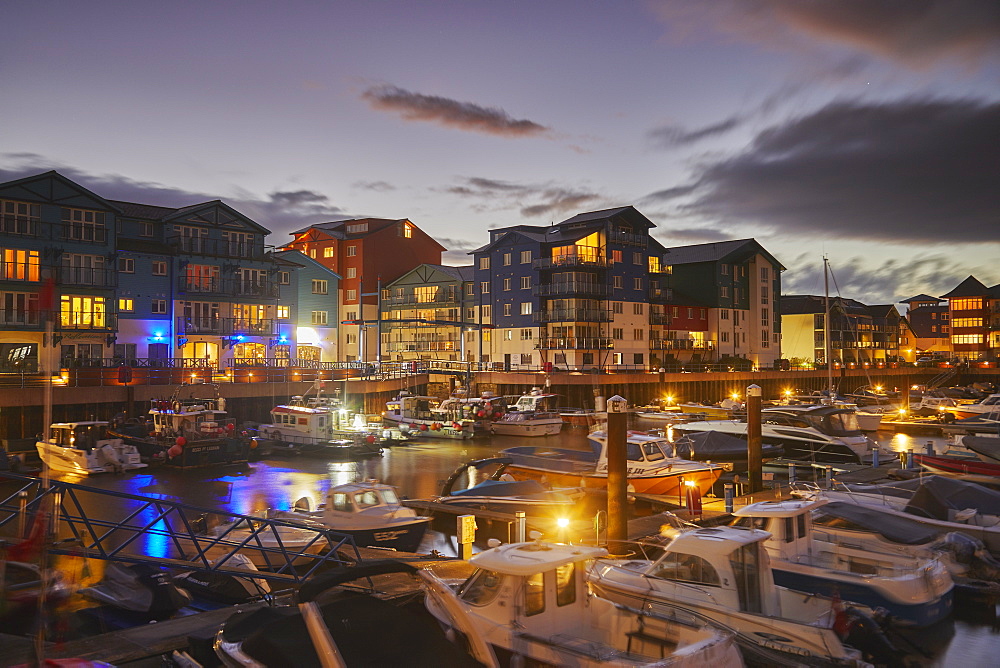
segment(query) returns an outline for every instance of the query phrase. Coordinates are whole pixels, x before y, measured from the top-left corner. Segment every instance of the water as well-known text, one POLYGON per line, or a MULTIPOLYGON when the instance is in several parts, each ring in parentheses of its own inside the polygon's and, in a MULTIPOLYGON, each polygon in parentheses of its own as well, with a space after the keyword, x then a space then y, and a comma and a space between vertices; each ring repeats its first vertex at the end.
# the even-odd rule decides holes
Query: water
MULTIPOLYGON (((245 514, 262 514, 268 509, 288 509, 298 498, 307 497, 314 506, 321 502, 330 486, 371 478, 396 486, 404 497, 429 498, 438 494, 442 484, 458 466, 470 460, 494 456, 504 448, 524 444, 525 439, 498 436, 491 439, 464 441, 426 439, 410 445, 387 449, 383 457, 353 462, 337 462, 311 457, 300 457, 263 460, 246 466, 204 470, 146 469, 133 474, 91 476, 84 480, 66 475, 63 480, 134 494, 159 497, 216 510, 245 514)), ((909 644, 921 648, 906 659, 913 664, 931 666, 960 666, 964 668, 1000 665, 1000 622, 995 608, 987 610, 958 610, 954 618, 933 628, 905 634, 896 642, 904 650, 909 644)), ((949 447, 943 438, 880 433, 877 440, 884 450, 923 452, 928 441, 939 454, 949 447)), ((530 440, 532 444, 589 449, 585 430, 565 428, 560 435, 530 440)), ((436 549, 447 554, 455 554, 448 538, 433 532, 423 544, 423 550, 436 549)), ((662 426, 639 420, 630 427, 642 429, 662 426)))

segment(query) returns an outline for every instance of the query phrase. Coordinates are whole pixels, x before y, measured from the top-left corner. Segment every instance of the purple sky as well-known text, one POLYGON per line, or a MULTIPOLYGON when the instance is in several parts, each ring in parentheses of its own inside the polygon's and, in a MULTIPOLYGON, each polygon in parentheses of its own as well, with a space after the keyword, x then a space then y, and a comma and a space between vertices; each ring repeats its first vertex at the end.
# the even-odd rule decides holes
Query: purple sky
POLYGON ((841 294, 872 303, 949 290, 971 273, 990 286, 1000 280, 1000 5, 996 0, 744 0, 429 2, 234 2, 57 2, 38 0, 6 6, 0 53, 0 180, 54 168, 109 197, 168 206, 222 198, 273 231, 269 243, 286 243, 289 230, 314 222, 357 216, 408 217, 448 247, 447 264, 467 263, 466 251, 488 241, 488 227, 556 222, 581 211, 633 204, 659 226, 655 233, 667 246, 754 235, 786 265, 785 292, 822 292, 821 256, 828 253, 841 294))

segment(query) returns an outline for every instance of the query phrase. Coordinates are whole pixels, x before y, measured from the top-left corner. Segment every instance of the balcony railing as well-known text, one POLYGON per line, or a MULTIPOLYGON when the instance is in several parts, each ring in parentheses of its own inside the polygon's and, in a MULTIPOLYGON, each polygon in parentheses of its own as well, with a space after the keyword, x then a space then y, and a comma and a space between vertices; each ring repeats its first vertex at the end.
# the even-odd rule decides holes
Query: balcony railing
POLYGON ((577 309, 562 309, 546 310, 535 312, 532 316, 534 322, 544 323, 551 322, 611 322, 613 319, 613 315, 610 311, 604 310, 579 308, 577 309))
POLYGON ((542 349, 590 350, 610 349, 614 347, 612 338, 589 337, 567 337, 563 338, 555 337, 553 338, 539 338, 535 348, 542 349))
POLYGON ((649 237, 645 235, 621 232, 617 231, 612 231, 608 236, 608 242, 644 247, 648 244, 649 237))
POLYGON ((55 331, 100 331, 105 332, 117 330, 117 314, 100 311, 76 311, 64 313, 57 311, 40 311, 36 309, 25 309, 0 309, 0 326, 12 329, 20 329, 31 330, 41 328, 48 318, 52 319, 55 331))
POLYGON ((63 266, 57 269, 58 277, 57 281, 60 285, 79 287, 114 288, 118 286, 118 275, 116 271, 108 268, 68 267, 63 266))
POLYGON ((199 255, 257 260, 264 259, 264 246, 255 242, 244 242, 172 235, 166 238, 166 244, 183 254, 199 255))
POLYGON ((655 325, 669 325, 671 322, 671 316, 666 313, 657 313, 653 312, 655 313, 650 313, 650 324, 655 325))
POLYGON ((607 262, 606 258, 586 255, 564 255, 559 257, 541 258, 534 260, 532 264, 533 268, 539 270, 571 268, 587 268, 602 269, 607 267, 607 262))
POLYGON ((187 294, 196 294, 208 296, 231 296, 269 298, 277 298, 279 294, 279 285, 269 280, 253 280, 193 277, 184 276, 178 279, 178 291, 187 294))
POLYGON ((11 215, 0 216, 0 233, 11 235, 27 236, 47 240, 74 242, 80 243, 107 244, 109 235, 106 226, 89 223, 57 223, 41 221, 35 218, 11 215))
POLYGON ((176 317, 176 330, 177 334, 194 335, 215 335, 226 336, 233 335, 256 336, 275 336, 278 332, 278 322, 274 320, 251 320, 238 318, 187 317, 176 317))
POLYGON ((595 296, 608 296, 612 293, 609 285, 605 284, 589 282, 573 282, 557 283, 535 286, 532 291, 534 296, 553 296, 566 295, 595 296))
POLYGON ((668 288, 652 287, 647 290, 647 297, 649 302, 660 304, 668 302, 672 299, 672 289, 668 288))
POLYGON ((649 348, 652 350, 715 350, 715 340, 670 339, 655 339, 649 341, 649 348))
POLYGON ((394 306, 411 305, 421 308, 431 308, 452 306, 453 307, 459 305, 462 300, 458 295, 451 295, 437 296, 433 299, 420 298, 416 295, 411 295, 393 296, 382 299, 381 303, 383 308, 390 308, 394 306))

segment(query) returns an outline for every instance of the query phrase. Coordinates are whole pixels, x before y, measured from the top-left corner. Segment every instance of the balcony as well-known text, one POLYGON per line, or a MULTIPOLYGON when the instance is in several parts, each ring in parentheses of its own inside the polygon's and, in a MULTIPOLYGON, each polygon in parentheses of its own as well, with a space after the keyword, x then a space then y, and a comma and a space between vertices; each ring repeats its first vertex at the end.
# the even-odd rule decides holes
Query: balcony
POLYGON ((614 346, 613 339, 609 338, 581 337, 568 337, 564 338, 539 338, 536 345, 536 349, 579 350, 589 350, 612 349, 614 346))
POLYGON ((545 310, 536 312, 532 314, 533 322, 543 323, 554 322, 611 322, 613 319, 613 315, 610 311, 593 309, 578 308, 576 309, 567 309, 545 310))
POLYGON ((108 313, 102 310, 94 311, 80 311, 53 313, 56 331, 93 331, 106 332, 117 331, 117 315, 113 313, 108 313))
POLYGON ((534 296, 561 296, 606 297, 611 294, 611 289, 609 285, 592 282, 577 282, 556 283, 536 286, 531 290, 534 296))
POLYGON ((559 257, 549 258, 542 258, 534 260, 532 264, 533 268, 537 270, 560 269, 568 268, 599 269, 604 269, 608 266, 606 258, 587 255, 564 255, 559 257))
POLYGON ((109 237, 108 230, 104 225, 92 223, 60 223, 44 222, 36 218, 12 215, 0 216, 0 234, 21 236, 53 241, 106 245, 109 237))
POLYGON ((666 313, 657 313, 653 312, 655 313, 650 313, 650 325, 669 325, 671 322, 671 316, 666 313))
POLYGON ((649 340, 649 350, 715 350, 715 340, 673 339, 649 340))
POLYGON ((201 317, 182 317, 176 318, 176 333, 187 335, 210 335, 229 336, 233 335, 252 336, 274 336, 278 334, 277 320, 252 320, 240 318, 218 318, 209 316, 201 317))
POLYGON ((252 242, 244 242, 172 235, 166 239, 166 244, 181 254, 234 258, 248 260, 264 260, 264 250, 263 245, 252 242))
POLYGON ((273 299, 279 297, 279 285, 271 281, 259 281, 236 279, 189 277, 184 276, 178 279, 177 288, 179 293, 191 295, 238 297, 252 297, 273 299))
POLYGON ((62 286, 106 288, 113 288, 118 286, 118 275, 116 271, 106 268, 70 267, 57 267, 57 283, 62 286))
POLYGON ((649 237, 645 235, 639 234, 628 233, 617 231, 611 231, 608 236, 608 243, 615 243, 643 247, 647 246, 649 237))
POLYGON ((410 295, 393 296, 381 299, 381 306, 384 308, 390 308, 398 306, 414 306, 418 308, 428 308, 455 307, 461 304, 461 298, 456 295, 446 295, 430 300, 410 294, 410 295))
POLYGON ((669 288, 651 287, 647 290, 647 298, 650 303, 664 304, 668 302, 672 299, 672 289, 669 288))

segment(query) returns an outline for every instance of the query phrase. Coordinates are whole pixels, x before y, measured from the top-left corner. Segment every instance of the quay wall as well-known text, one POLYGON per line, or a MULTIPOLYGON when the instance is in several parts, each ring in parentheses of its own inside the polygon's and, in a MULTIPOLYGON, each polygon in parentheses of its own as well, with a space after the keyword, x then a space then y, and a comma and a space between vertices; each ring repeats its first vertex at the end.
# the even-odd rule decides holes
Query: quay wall
MULTIPOLYGON (((497 395, 519 395, 537 386, 560 395, 559 405, 593 409, 595 396, 623 396, 633 405, 643 405, 670 395, 677 402, 692 401, 714 403, 737 392, 742 396, 749 384, 761 385, 764 399, 776 399, 786 390, 814 391, 827 387, 826 371, 759 371, 755 372, 651 373, 548 373, 477 372, 468 380, 464 375, 422 374, 387 380, 352 379, 327 381, 324 392, 329 395, 338 390, 350 409, 375 414, 383 412, 386 402, 402 390, 444 398, 455 388, 471 380, 473 394, 489 391, 497 395)), ((167 399, 175 387, 150 385, 88 387, 53 387, 53 421, 107 420, 121 412, 132 418, 144 414, 152 399, 167 399)), ((14 450, 32 448, 34 436, 42 431, 44 387, 0 387, 0 437, 14 450)), ((218 384, 234 422, 269 422, 269 409, 293 396, 309 393, 312 382, 222 383, 218 384)), ((884 369, 844 369, 834 374, 833 382, 843 394, 863 385, 881 385, 888 389, 901 389, 917 384, 924 384, 940 374, 941 369, 888 368, 884 369)), ((980 382, 1000 383, 1000 372, 996 369, 968 369, 949 381, 950 386, 980 382)))

